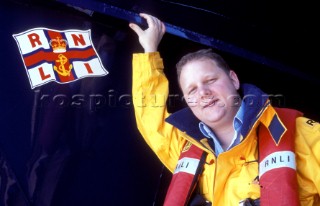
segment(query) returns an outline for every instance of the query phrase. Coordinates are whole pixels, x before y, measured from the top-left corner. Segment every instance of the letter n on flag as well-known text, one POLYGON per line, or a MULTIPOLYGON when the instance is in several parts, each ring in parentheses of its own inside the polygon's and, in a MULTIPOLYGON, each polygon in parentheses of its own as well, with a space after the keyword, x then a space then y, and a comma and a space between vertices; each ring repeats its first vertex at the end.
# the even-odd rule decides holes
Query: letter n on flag
POLYGON ((52 81, 62 84, 72 82, 85 77, 94 77, 107 75, 108 71, 104 67, 93 45, 91 37, 91 30, 64 30, 62 31, 45 28, 36 28, 12 35, 17 43, 32 89, 52 81))

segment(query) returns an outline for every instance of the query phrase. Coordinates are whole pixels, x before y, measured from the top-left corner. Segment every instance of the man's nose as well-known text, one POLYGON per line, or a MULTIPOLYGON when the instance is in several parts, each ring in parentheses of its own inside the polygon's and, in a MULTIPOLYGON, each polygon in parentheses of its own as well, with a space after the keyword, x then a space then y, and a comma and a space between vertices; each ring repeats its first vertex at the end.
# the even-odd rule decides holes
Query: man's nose
POLYGON ((210 90, 208 87, 209 86, 204 85, 200 87, 199 90, 199 94, 201 97, 205 97, 211 95, 211 91, 210 90))

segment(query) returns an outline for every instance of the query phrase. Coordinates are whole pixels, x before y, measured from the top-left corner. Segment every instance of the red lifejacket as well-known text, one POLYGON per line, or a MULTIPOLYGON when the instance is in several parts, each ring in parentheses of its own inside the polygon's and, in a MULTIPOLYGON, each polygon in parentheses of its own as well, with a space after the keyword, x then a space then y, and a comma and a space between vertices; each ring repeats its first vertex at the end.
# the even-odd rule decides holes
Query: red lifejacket
POLYGON ((187 142, 181 154, 177 165, 172 177, 167 193, 164 203, 164 206, 183 206, 187 204, 194 189, 198 180, 199 176, 202 172, 202 170, 207 154, 200 149, 189 142, 187 142))
POLYGON ((294 139, 296 118, 303 115, 301 112, 295 110, 280 108, 275 108, 277 113, 273 118, 269 125, 265 125, 261 124, 259 130, 259 180, 261 187, 261 193, 260 200, 261 206, 288 206, 286 205, 295 206, 300 205, 299 199, 297 178, 296 175, 295 146, 294 139), (284 126, 281 126, 283 122, 284 126))
MULTIPOLYGON (((286 205, 296 206, 300 205, 298 197, 298 185, 296 175, 294 141, 295 123, 296 118, 303 114, 296 110, 280 108, 275 108, 277 112, 273 117, 269 125, 260 124, 259 129, 259 182, 261 186, 260 206, 288 206, 286 205)), ((187 205, 201 173, 205 162, 206 153, 201 149, 187 142, 181 154, 177 165, 172 177, 163 206, 183 206, 187 205)))

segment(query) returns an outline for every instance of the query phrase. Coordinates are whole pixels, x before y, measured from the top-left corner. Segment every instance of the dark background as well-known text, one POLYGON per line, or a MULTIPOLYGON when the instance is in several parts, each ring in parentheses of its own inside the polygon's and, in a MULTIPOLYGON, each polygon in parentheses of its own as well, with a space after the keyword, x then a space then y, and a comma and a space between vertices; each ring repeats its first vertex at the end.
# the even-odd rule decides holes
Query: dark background
MULTIPOLYGON (((41 206, 74 206, 88 205, 95 206, 106 205, 110 206, 135 205, 161 205, 163 194, 161 189, 166 187, 170 176, 145 143, 136 128, 131 101, 131 58, 133 52, 142 52, 135 33, 128 28, 129 21, 135 21, 138 13, 143 12, 153 14, 165 22, 169 27, 186 33, 170 32, 165 35, 159 49, 165 62, 166 73, 170 80, 170 95, 180 95, 175 76, 175 64, 182 55, 190 51, 211 47, 222 55, 239 75, 241 81, 256 84, 268 94, 281 96, 272 103, 282 107, 291 107, 301 110, 309 117, 319 121, 319 86, 317 44, 315 6, 309 3, 262 1, 208 1, 204 0, 192 1, 182 0, 164 1, 160 0, 138 1, 83 1, 50 1, 13 0, 0 3, 1 26, 0 33, 2 48, 0 54, 1 70, 0 83, 1 105, 0 122, 0 206, 34 205, 41 206), (68 84, 61 85, 53 82, 31 90, 18 48, 12 35, 35 27, 45 27, 58 30, 71 29, 91 29, 93 41, 105 67, 110 73, 105 77, 87 78, 68 84), (97 107, 90 106, 90 96, 98 94, 107 97, 107 102, 97 107), (72 106, 72 97, 77 94, 84 95, 86 104, 81 107, 72 106), (89 9, 94 13, 90 15, 74 7, 82 5, 81 9, 89 9), (201 38, 215 40, 212 44, 204 44, 201 38), (58 95, 63 95, 63 105, 55 98, 58 95), (103 10, 104 6, 113 6, 111 10, 103 10), (49 98, 42 102, 44 96, 49 98)), ((184 104, 179 100, 169 103, 169 110, 173 112, 181 108, 184 104)))

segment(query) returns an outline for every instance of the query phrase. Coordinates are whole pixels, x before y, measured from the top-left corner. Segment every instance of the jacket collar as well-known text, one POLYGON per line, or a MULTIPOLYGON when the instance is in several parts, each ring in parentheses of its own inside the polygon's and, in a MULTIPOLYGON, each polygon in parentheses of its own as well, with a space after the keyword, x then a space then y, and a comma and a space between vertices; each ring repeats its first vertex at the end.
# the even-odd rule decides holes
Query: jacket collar
MULTIPOLYGON (((257 87, 253 85, 249 84, 242 84, 240 90, 242 93, 242 99, 246 103, 244 119, 243 120, 243 124, 241 132, 242 136, 246 136, 254 124, 259 118, 261 116, 262 112, 269 104, 268 95, 263 92, 257 87)), ((190 136, 198 140, 198 141, 203 138, 203 136, 199 129, 199 125, 200 121, 192 112, 190 108, 184 108, 170 115, 165 121, 169 123, 176 127, 180 130, 187 133, 190 136)))

